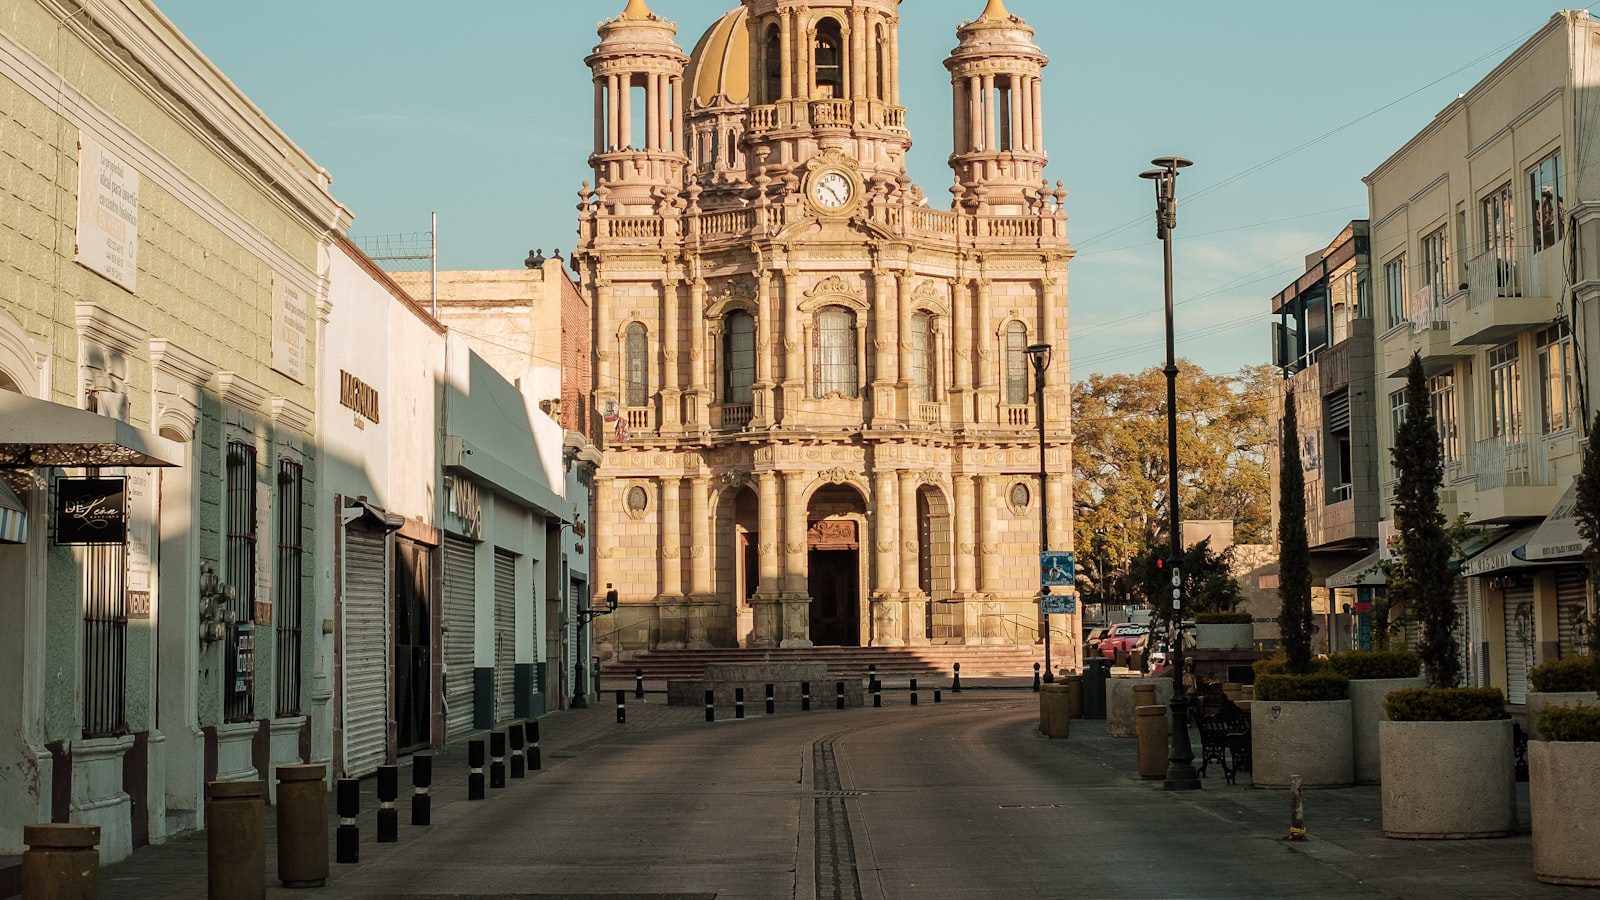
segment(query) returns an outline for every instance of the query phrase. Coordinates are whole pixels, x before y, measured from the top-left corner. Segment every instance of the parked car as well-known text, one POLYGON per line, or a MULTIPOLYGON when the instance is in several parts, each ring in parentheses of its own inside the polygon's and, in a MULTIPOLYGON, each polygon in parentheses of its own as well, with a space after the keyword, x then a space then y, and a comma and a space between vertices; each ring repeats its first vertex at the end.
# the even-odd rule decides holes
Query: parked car
POLYGON ((1147 625, 1131 623, 1121 623, 1110 626, 1108 633, 1098 643, 1098 652, 1101 657, 1115 661, 1121 656, 1124 657, 1133 650, 1140 637, 1148 633, 1149 629, 1147 625))
POLYGON ((1109 626, 1093 626, 1085 629, 1085 635, 1083 643, 1085 658, 1091 658, 1098 653, 1098 644, 1106 637, 1110 630, 1109 626))

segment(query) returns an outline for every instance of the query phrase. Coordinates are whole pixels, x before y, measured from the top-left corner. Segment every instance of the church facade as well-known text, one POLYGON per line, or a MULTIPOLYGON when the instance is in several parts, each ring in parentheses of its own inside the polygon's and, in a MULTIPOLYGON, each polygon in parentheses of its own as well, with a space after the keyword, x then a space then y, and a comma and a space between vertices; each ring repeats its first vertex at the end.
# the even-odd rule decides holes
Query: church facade
MULTIPOLYGON (((596 608, 614 584, 621 606, 595 630, 596 652, 606 659, 658 648, 1034 644, 1042 638, 1039 596, 1040 503, 1048 502, 1050 549, 1071 550, 1071 441, 1067 342, 1069 245, 1062 185, 1044 181, 1042 55, 1027 24, 993 0, 977 19, 957 28, 959 44, 946 61, 955 111, 950 203, 936 203, 906 173, 911 136, 900 101, 899 0, 743 0, 684 54, 673 25, 634 0, 604 24, 589 62, 595 82, 594 178, 579 191, 579 245, 571 260, 594 311, 594 414, 602 423, 605 458, 596 478, 590 535, 596 608), (1040 485, 1037 398, 1030 345, 1054 345, 1043 381, 1047 482, 1040 485)), ((1077 616, 1050 616, 1056 658, 1069 668, 1079 659, 1077 616)))

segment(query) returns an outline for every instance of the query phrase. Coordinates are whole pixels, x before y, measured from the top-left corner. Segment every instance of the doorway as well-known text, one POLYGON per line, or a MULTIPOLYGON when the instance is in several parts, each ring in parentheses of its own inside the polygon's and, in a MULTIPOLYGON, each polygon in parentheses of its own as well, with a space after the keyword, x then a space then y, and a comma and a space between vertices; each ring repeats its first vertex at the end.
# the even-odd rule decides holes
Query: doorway
POLYGON ((401 754, 424 748, 430 743, 431 727, 431 616, 430 587, 432 583, 431 548, 407 538, 396 538, 393 616, 393 657, 395 670, 393 708, 395 712, 396 746, 401 754))
POLYGON ((810 638, 815 646, 860 646, 859 549, 813 549, 809 552, 810 638))

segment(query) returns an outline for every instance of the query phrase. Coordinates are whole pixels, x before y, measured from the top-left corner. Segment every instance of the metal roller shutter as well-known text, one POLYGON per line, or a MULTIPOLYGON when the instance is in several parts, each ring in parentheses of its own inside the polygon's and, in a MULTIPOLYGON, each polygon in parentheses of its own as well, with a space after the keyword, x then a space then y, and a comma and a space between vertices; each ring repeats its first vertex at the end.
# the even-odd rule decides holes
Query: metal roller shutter
POLYGON ((1558 656, 1589 653, 1586 636, 1580 633, 1580 623, 1586 622, 1587 598, 1587 581, 1584 569, 1580 567, 1562 567, 1556 571, 1556 585, 1558 636, 1558 656))
POLYGON ((1534 589, 1530 584, 1526 586, 1508 587, 1504 590, 1504 636, 1506 667, 1507 700, 1515 705, 1525 703, 1528 688, 1527 671, 1531 667, 1535 651, 1534 589))
POLYGON ((1470 666, 1471 656, 1469 644, 1469 587, 1467 579, 1458 577, 1455 583, 1454 599, 1456 618, 1455 637, 1457 642, 1459 663, 1461 668, 1463 686, 1474 684, 1470 666))
POLYGON ((388 588, 385 530, 373 526, 364 519, 351 524, 345 531, 342 642, 344 776, 360 777, 374 772, 386 760, 389 686, 387 652, 389 638, 387 606, 388 588))
POLYGON ((473 671, 475 659, 475 546, 471 541, 447 535, 444 544, 444 575, 443 644, 446 726, 449 737, 473 731, 473 671))
POLYGON ((495 685, 495 714, 497 722, 508 720, 514 715, 514 699, 516 592, 515 554, 497 548, 495 552, 494 591, 495 652, 494 659, 495 685))

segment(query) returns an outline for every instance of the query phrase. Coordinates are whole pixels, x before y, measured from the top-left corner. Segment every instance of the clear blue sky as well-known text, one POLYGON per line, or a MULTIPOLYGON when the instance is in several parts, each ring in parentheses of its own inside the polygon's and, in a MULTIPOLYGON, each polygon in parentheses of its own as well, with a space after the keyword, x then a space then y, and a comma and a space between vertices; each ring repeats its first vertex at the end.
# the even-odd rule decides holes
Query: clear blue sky
MULTIPOLYGON (((1152 156, 1173 153, 1197 161, 1182 179, 1178 259, 1179 351, 1218 373, 1266 359, 1268 298, 1300 273, 1304 254, 1321 247, 1366 206, 1362 177, 1549 18, 1559 7, 1536 0, 1355 0, 1335 5, 1263 0, 1200 3, 1163 0, 1007 0, 1010 10, 1031 22, 1050 61, 1045 86, 1049 176, 1067 183, 1071 236, 1080 253, 1070 275, 1074 377, 1143 368, 1161 359, 1160 258, 1150 222, 1152 189, 1137 177, 1152 156)), ((356 236, 427 230, 429 210, 440 212, 441 262, 445 268, 515 268, 532 247, 569 250, 574 240, 576 194, 592 139, 592 88, 582 60, 596 42, 596 23, 619 12, 625 0, 157 0, 158 4, 272 119, 335 175, 334 193, 356 213, 356 236)), ((933 199, 948 199, 951 107, 943 59, 954 45, 954 27, 981 11, 985 0, 904 0, 901 73, 913 137, 911 173, 933 199)), ((650 0, 654 11, 676 21, 685 50, 734 0, 650 0)))

